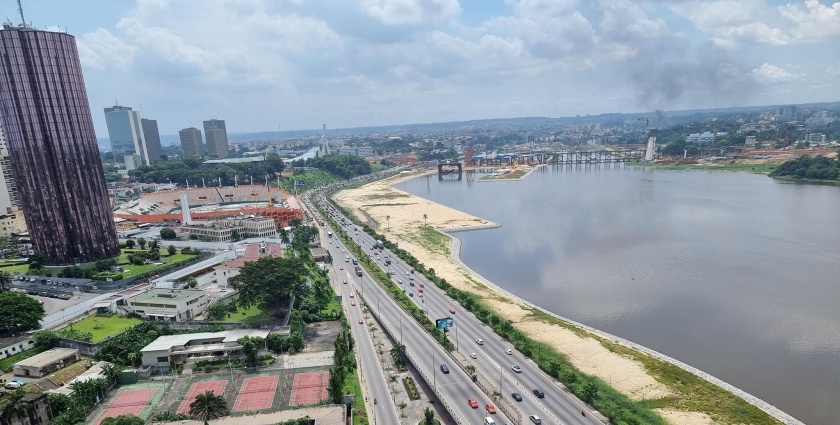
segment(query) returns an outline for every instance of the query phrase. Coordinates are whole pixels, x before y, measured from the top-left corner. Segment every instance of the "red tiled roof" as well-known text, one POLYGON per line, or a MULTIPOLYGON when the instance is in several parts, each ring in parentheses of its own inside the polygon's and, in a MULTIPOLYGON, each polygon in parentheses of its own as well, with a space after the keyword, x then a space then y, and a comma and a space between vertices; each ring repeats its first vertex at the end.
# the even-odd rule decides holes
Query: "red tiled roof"
MULTIPOLYGON (((251 244, 246 246, 245 255, 222 265, 218 268, 224 268, 237 269, 243 267, 245 263, 258 260, 261 256, 259 252, 260 244, 251 244)), ((277 257, 282 256, 282 248, 280 244, 272 243, 267 244, 268 252, 265 256, 277 257)))

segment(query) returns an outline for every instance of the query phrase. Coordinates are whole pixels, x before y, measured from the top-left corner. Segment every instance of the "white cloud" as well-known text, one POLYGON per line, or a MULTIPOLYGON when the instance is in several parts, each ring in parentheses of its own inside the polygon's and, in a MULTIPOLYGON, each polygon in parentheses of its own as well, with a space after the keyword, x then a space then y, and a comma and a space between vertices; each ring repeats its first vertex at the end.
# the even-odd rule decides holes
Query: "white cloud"
MULTIPOLYGON (((837 57, 802 56, 790 50, 782 54, 773 47, 808 40, 818 45, 823 39, 804 31, 808 25, 827 25, 835 8, 807 3, 784 8, 768 7, 763 0, 721 0, 670 3, 630 0, 601 0, 597 6, 575 0, 506 0, 513 13, 476 19, 468 5, 452 0, 359 0, 351 3, 328 0, 217 0, 210 8, 202 3, 141 0, 128 14, 77 38, 94 109, 116 97, 127 104, 143 103, 148 116, 167 116, 175 124, 160 123, 165 134, 199 118, 190 115, 211 105, 215 114, 229 114, 231 129, 258 128, 282 115, 290 127, 305 127, 326 121, 344 126, 430 120, 468 114, 465 119, 500 114, 533 114, 552 104, 550 113, 580 113, 581 105, 619 110, 657 103, 657 107, 670 108, 700 99, 703 106, 745 98, 754 88, 786 82, 794 88, 803 72, 816 77, 837 57), (800 70, 786 64, 800 61, 805 65, 800 70), (764 50, 745 47, 762 43, 764 50), (561 98, 570 100, 560 105, 552 103, 561 98), (734 93, 731 97, 707 93, 734 93), (601 101, 609 96, 622 101, 601 101)), ((104 126, 96 115, 98 129, 104 126)))
POLYGON ((798 4, 788 4, 779 8, 781 15, 795 23, 796 27, 792 31, 794 35, 798 40, 807 41, 813 41, 840 37, 840 2, 837 2, 830 6, 823 5, 818 0, 805 0, 804 7, 798 4))
POLYGON ((131 63, 134 57, 135 47, 128 44, 105 29, 100 28, 93 32, 86 34, 79 38, 77 43, 81 62, 84 66, 99 69, 105 68, 107 66, 114 65, 121 70, 125 70, 131 63))
POLYGON ((627 0, 602 0, 599 3, 604 15, 600 25, 599 25, 604 34, 615 38, 627 41, 627 39, 652 38, 661 36, 667 33, 668 27, 663 19, 650 19, 639 6, 627 0))
POLYGON ((764 63, 760 67, 750 71, 750 75, 758 82, 762 84, 770 84, 789 83, 794 81, 802 75, 796 75, 791 73, 780 67, 766 63, 764 63))
POLYGON ((389 25, 412 25, 425 24, 455 17, 460 13, 460 6, 457 0, 362 0, 362 4, 367 14, 389 25))

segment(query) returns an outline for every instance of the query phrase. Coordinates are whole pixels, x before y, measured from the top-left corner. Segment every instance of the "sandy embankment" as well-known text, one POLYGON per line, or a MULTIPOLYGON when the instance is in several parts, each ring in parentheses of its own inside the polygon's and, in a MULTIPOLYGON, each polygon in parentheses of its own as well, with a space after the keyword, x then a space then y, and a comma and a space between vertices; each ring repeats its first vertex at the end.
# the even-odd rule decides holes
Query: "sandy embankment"
MULTIPOLYGON (((504 295, 479 284, 469 273, 454 263, 446 252, 423 243, 419 229, 424 223, 436 228, 449 228, 493 224, 487 221, 393 188, 393 184, 416 177, 419 173, 399 175, 388 179, 371 183, 360 188, 342 191, 336 194, 335 200, 361 218, 369 216, 379 223, 379 229, 402 248, 408 250, 420 261, 456 287, 481 295, 490 307, 500 312, 502 316, 514 322, 516 327, 533 338, 568 356, 569 360, 582 372, 600 377, 618 390, 634 399, 666 397, 672 394, 665 386, 646 373, 642 364, 638 362, 607 350, 597 340, 533 317, 530 311, 504 295)), ((660 411, 670 423, 681 425, 708 425, 714 423, 706 414, 692 412, 660 411)))

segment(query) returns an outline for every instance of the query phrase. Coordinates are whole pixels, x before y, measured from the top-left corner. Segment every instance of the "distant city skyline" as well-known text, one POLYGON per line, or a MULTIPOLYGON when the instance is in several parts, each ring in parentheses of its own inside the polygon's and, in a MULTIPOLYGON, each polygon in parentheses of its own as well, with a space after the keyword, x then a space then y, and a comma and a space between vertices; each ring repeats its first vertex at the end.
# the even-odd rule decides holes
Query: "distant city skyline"
MULTIPOLYGON (((213 115, 226 117, 229 133, 318 128, 322 122, 340 128, 530 116, 556 116, 834 101, 840 99, 840 7, 826 0, 729 0, 650 2, 621 0, 595 2, 530 0, 421 0, 346 2, 225 2, 209 8, 199 2, 111 1, 81 13, 71 1, 24 2, 27 19, 37 26, 66 30, 76 35, 92 108, 112 106, 115 99, 159 120, 160 134, 174 134, 188 123, 213 115)), ((108 137, 103 115, 93 114, 97 136, 108 137)), ((4 4, 6 15, 15 21, 16 3, 4 4)))

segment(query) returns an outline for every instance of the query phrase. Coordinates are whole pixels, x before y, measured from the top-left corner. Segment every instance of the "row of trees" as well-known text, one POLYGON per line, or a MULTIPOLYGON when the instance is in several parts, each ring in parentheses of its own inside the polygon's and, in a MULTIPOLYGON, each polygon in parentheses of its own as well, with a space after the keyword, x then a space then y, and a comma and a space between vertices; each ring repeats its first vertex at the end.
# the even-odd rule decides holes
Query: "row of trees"
POLYGON ((217 186, 220 177, 223 185, 232 186, 236 181, 243 185, 251 176, 257 184, 262 184, 266 175, 272 176, 284 170, 283 160, 277 154, 269 153, 262 165, 255 165, 251 163, 233 163, 209 167, 202 166, 203 159, 195 158, 185 158, 174 160, 167 160, 155 162, 150 165, 144 165, 130 171, 129 175, 137 181, 145 183, 166 183, 170 182, 183 184, 188 180, 192 186, 204 183, 213 186, 217 186))

